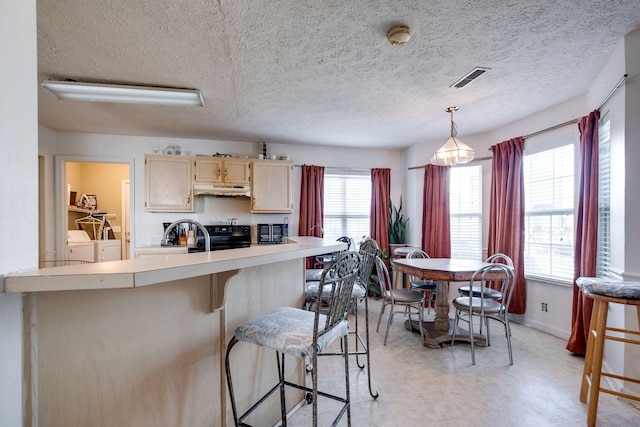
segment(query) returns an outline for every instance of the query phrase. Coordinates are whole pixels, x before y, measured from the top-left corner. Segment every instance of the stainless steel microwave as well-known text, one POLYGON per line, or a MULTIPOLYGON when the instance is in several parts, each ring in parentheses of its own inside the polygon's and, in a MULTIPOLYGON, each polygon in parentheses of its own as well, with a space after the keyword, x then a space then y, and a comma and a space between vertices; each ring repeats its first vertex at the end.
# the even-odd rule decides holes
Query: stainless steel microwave
POLYGON ((257 224, 257 240, 258 244, 277 244, 284 243, 288 234, 288 224, 285 223, 281 224, 257 224))

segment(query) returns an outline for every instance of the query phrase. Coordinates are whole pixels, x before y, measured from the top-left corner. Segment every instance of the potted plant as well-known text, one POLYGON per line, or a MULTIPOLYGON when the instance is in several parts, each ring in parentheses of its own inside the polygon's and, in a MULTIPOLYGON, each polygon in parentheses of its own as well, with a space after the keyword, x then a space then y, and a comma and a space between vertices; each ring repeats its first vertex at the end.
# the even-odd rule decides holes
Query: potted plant
POLYGON ((410 218, 406 218, 402 212, 402 197, 400 197, 400 203, 398 207, 394 206, 391 200, 389 202, 389 232, 390 254, 393 257, 395 247, 405 246, 405 241, 406 225, 410 218))

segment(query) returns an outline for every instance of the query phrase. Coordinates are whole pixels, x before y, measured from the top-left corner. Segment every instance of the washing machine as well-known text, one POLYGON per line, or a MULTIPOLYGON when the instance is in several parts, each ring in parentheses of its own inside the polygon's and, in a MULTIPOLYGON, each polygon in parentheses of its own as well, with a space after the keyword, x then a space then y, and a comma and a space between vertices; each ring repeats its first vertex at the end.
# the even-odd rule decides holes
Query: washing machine
POLYGON ((89 236, 84 230, 68 230, 67 245, 67 259, 70 266, 82 262, 88 262, 92 263, 95 262, 95 254, 94 243, 89 236))

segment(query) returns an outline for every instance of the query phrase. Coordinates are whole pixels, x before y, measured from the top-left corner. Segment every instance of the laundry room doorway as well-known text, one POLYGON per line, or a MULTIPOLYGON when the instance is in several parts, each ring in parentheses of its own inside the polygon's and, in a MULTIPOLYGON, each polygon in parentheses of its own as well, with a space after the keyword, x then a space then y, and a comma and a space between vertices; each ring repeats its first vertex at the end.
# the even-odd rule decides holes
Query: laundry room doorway
POLYGON ((69 230, 84 230, 96 244, 95 262, 130 258, 130 244, 132 233, 132 217, 133 195, 129 187, 132 177, 133 159, 99 159, 83 157, 63 156, 56 158, 57 174, 56 218, 57 254, 68 254, 67 234, 69 230), (99 256, 99 250, 105 251, 109 245, 109 257, 99 256), (117 246, 117 253, 113 253, 112 246, 117 246))

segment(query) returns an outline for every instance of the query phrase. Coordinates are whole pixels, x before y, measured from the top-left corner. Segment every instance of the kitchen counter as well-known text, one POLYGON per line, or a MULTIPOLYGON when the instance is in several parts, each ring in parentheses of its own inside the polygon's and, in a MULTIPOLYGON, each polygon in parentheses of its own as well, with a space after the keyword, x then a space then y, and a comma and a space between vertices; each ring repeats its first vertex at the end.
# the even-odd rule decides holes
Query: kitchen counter
MULTIPOLYGON (((291 243, 201 253, 152 256, 139 259, 43 269, 8 275, 4 280, 5 292, 23 292, 24 323, 25 411, 43 427, 124 426, 148 427, 165 426, 204 427, 233 425, 231 409, 228 405, 224 364, 226 346, 238 326, 248 319, 280 306, 302 307, 305 289, 305 258, 344 249, 346 244, 312 237, 290 237, 291 243)), ((277 382, 273 351, 240 343, 235 349, 231 365, 238 388, 236 394, 239 405, 245 405, 277 382)), ((259 408, 248 421, 255 425, 274 425, 279 418, 279 404, 275 398, 273 403, 259 408)), ((303 359, 288 358, 287 379, 303 383, 306 378, 303 359)), ((289 408, 304 400, 303 391, 287 392, 289 408)))
MULTIPOLYGON (((231 249, 219 251, 185 254, 176 253, 169 256, 156 256, 130 260, 47 268, 7 275, 4 279, 4 292, 32 292, 95 289, 131 288, 162 283, 169 281, 217 273, 236 269, 334 252, 345 246, 340 242, 312 237, 289 237, 289 243, 273 245, 254 245, 248 248, 231 249)), ((168 250, 183 251, 183 247, 175 247, 167 246, 168 250)))

